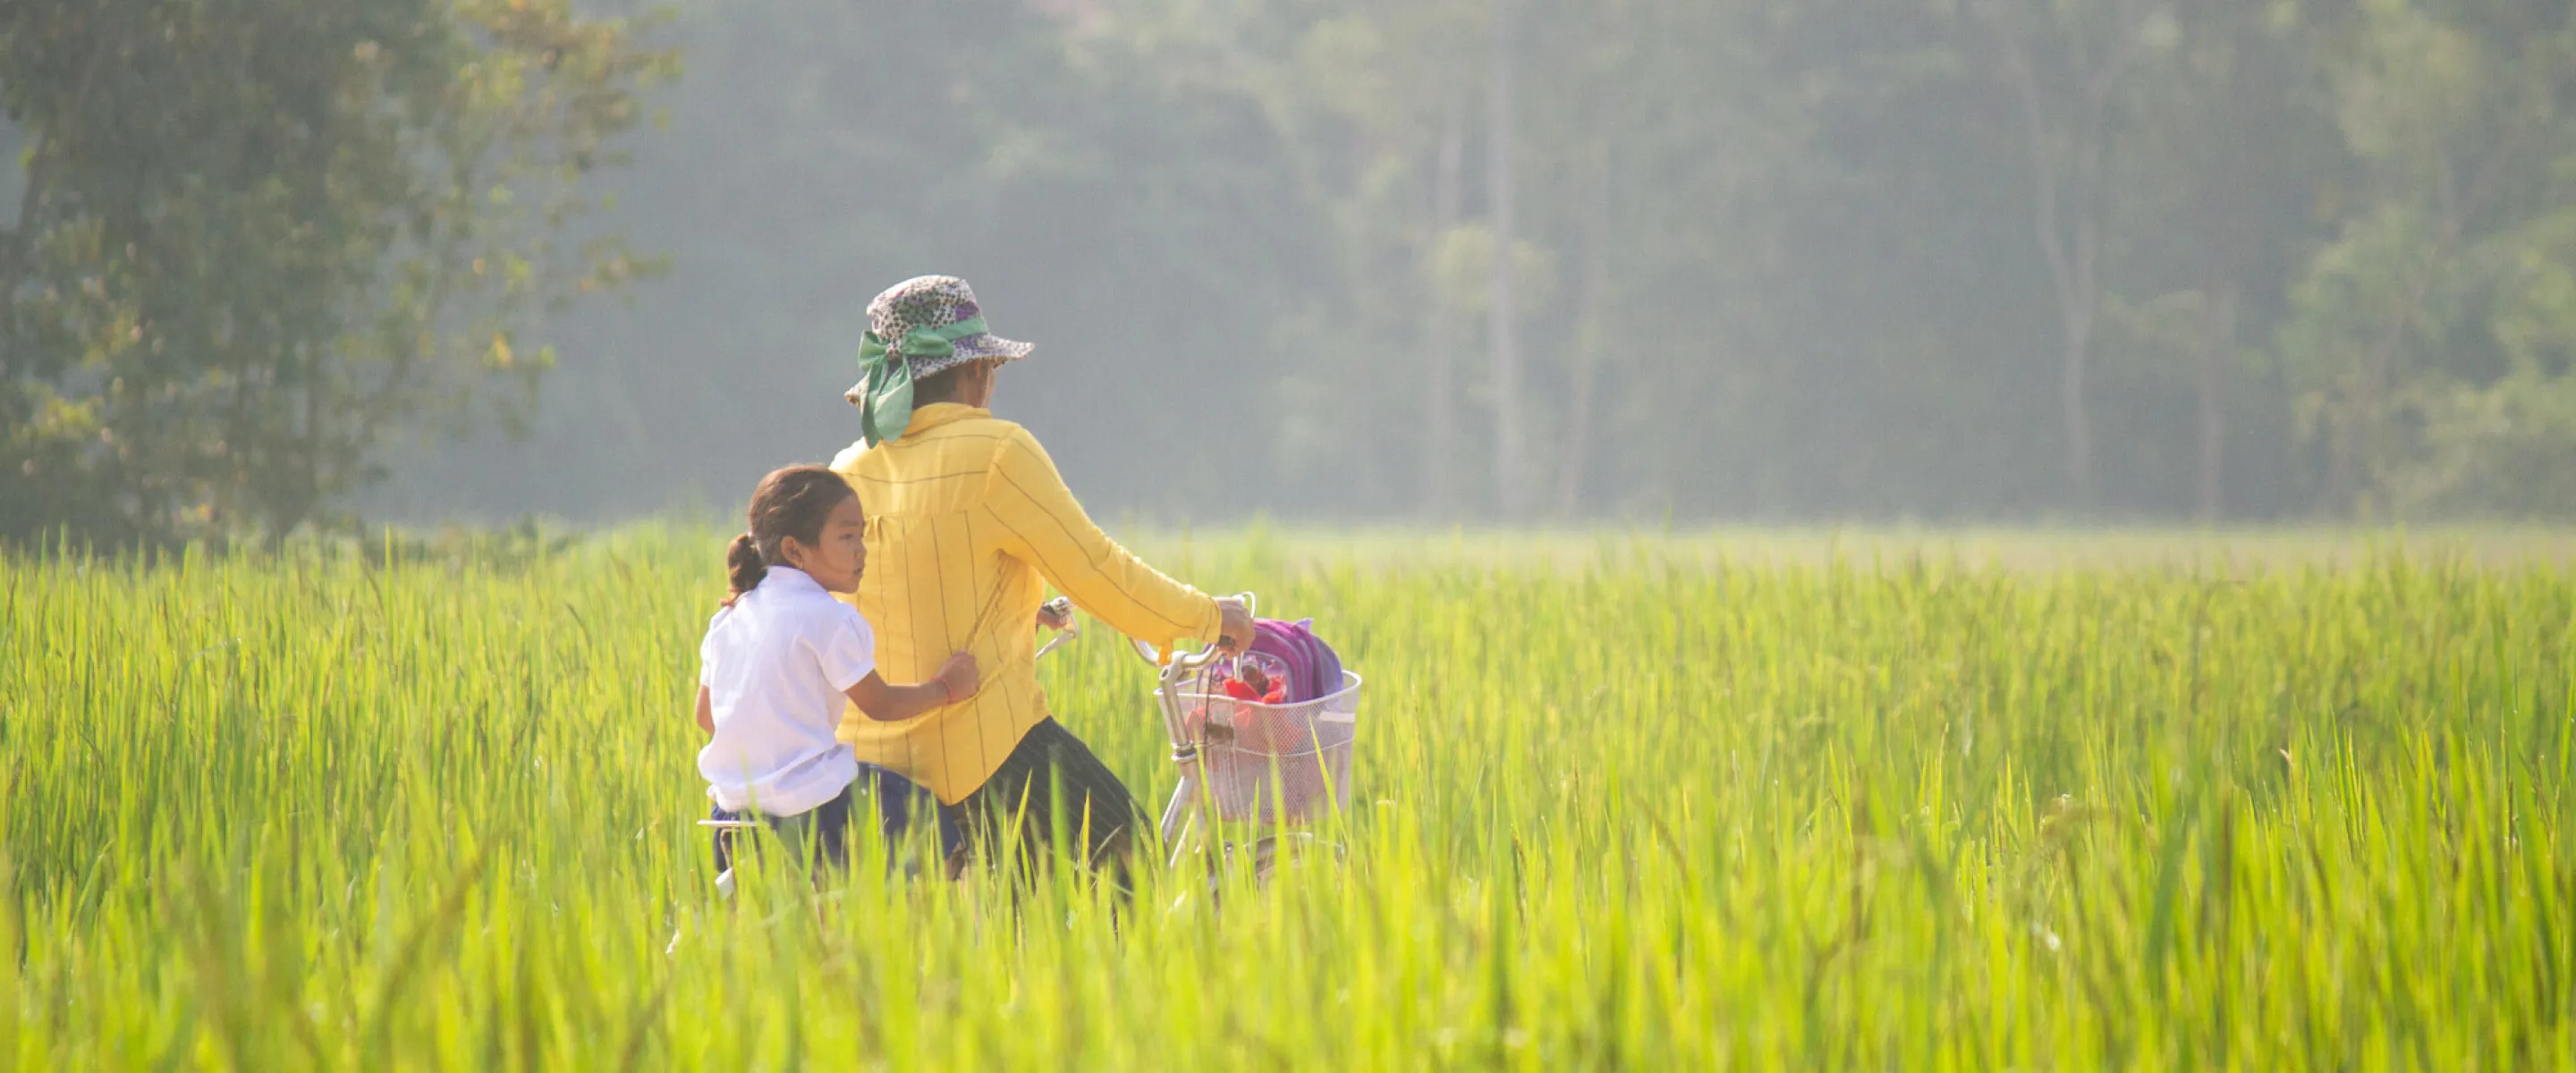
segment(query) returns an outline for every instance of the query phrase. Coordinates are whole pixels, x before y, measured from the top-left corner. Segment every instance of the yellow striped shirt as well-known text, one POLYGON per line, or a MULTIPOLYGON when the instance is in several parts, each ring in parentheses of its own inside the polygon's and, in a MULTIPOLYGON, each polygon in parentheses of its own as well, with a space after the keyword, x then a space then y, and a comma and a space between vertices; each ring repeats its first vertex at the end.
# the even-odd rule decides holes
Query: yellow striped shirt
POLYGON ((1077 504, 1047 453, 1027 430, 979 408, 940 402, 916 409, 903 436, 871 449, 855 443, 831 464, 855 489, 866 512, 866 563, 854 602, 874 630, 879 671, 891 683, 927 680, 953 652, 970 651, 979 662, 983 684, 976 698, 900 722, 875 722, 851 707, 844 712, 839 734, 863 761, 894 769, 953 804, 980 787, 1030 728, 1049 716, 1034 674, 1034 619, 1050 582, 1089 615, 1122 633, 1164 648, 1180 640, 1214 643, 1221 614, 1213 598, 1155 571, 1108 537, 1077 504))

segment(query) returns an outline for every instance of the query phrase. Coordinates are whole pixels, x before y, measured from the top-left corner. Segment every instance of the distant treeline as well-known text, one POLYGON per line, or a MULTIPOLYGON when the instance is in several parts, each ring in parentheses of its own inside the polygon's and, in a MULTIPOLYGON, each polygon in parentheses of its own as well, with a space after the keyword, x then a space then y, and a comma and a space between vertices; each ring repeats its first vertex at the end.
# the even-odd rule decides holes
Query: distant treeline
MULTIPOLYGON (((718 0, 579 18, 550 0, 314 0, 224 26, 232 48, 176 51, 86 82, 79 49, 26 36, 99 10, 200 11, 150 0, 27 0, 0 14, 0 82, 38 209, 1 236, 9 525, 55 523, 42 475, 82 471, 120 420, 149 420, 151 376, 214 411, 295 381, 215 375, 284 352, 382 367, 410 290, 383 265, 437 246, 409 235, 269 251, 326 208, 262 197, 263 162, 421 113, 350 57, 429 55, 439 101, 524 112, 526 176, 607 208, 536 233, 517 261, 465 258, 452 278, 554 297, 669 273, 539 322, 550 301, 493 330, 445 308, 404 322, 454 330, 474 391, 325 452, 345 476, 261 525, 345 516, 538 513, 611 518, 683 503, 731 508, 763 468, 823 457, 856 436, 840 392, 853 378, 864 304, 883 285, 924 271, 972 279, 1003 333, 1040 345, 1001 385, 1101 514, 1540 520, 1566 517, 2236 520, 2576 515, 2576 15, 2543 0, 718 0), (147 194, 187 206, 226 196, 270 215, 173 237, 157 222, 117 232, 131 246, 82 238, 133 161, 223 159, 147 194), (118 320, 116 298, 172 272, 163 241, 221 261, 221 283, 152 291, 173 313, 118 320), (339 330, 242 336, 278 288, 339 330), (353 128, 258 118, 288 111, 314 84, 350 100, 353 128), (120 364, 159 325, 196 317, 187 356, 120 364), (556 344, 542 387, 513 386, 498 422, 490 377, 556 344), (201 120, 144 126, 159 94, 186 92, 201 120), (387 26, 457 25, 435 49, 398 46, 387 26), (320 288, 293 273, 366 267, 377 285, 320 288), (45 302, 95 280, 105 296, 72 314, 45 302), (369 499, 351 498, 378 468, 394 476, 369 499)), ((131 528, 214 503, 221 479, 155 477, 147 460, 106 477, 131 528)))

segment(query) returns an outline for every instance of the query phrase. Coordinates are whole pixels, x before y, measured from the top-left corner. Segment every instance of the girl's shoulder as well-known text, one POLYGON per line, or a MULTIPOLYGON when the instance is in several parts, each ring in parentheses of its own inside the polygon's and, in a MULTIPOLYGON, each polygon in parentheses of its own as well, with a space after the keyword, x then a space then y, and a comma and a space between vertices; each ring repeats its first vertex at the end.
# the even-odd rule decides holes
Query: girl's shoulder
POLYGON ((854 625, 862 632, 869 631, 870 625, 851 599, 818 588, 790 593, 779 611, 791 624, 791 628, 802 630, 825 630, 854 625))
POLYGON ((863 635, 873 636, 872 624, 858 608, 852 599, 839 596, 833 596, 828 599, 831 607, 824 612, 834 621, 855 626, 863 635))

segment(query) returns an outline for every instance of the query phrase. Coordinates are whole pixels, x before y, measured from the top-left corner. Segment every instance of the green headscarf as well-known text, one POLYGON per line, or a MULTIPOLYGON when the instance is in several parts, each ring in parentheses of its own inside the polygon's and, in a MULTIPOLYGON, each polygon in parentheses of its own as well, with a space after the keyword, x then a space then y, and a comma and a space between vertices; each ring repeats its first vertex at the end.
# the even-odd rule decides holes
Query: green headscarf
POLYGON ((864 336, 860 357, 865 384, 860 423, 864 442, 870 446, 898 439, 908 426, 913 409, 913 359, 941 358, 953 354, 956 340, 986 333, 985 321, 977 316, 937 328, 916 328, 890 344, 871 331, 864 336))

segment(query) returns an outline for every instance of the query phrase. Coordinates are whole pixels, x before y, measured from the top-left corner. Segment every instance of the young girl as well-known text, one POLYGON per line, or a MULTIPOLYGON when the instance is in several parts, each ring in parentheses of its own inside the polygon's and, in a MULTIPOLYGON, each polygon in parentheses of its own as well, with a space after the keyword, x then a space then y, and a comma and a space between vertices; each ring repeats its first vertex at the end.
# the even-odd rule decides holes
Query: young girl
MULTIPOLYGON (((861 537, 865 521, 859 501, 843 477, 819 466, 794 466, 773 471, 760 483, 749 509, 749 530, 728 549, 731 595, 711 621, 701 650, 702 670, 696 701, 697 724, 712 736, 698 756, 717 820, 762 818, 820 860, 842 863, 853 799, 865 795, 880 802, 880 824, 895 835, 916 788, 889 770, 860 764, 835 734, 846 701, 878 721, 900 721, 973 696, 980 682, 974 657, 962 652, 950 658, 929 682, 891 685, 876 674, 872 628, 855 608, 832 595, 855 591, 866 559, 861 537)), ((722 831, 716 841, 719 871, 731 866, 722 831)))

